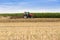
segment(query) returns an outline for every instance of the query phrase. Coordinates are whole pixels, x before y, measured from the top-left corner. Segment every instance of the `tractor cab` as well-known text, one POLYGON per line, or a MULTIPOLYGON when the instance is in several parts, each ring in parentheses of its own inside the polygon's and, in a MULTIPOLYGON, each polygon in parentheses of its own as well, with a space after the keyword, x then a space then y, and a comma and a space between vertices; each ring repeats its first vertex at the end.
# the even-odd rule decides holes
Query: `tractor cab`
POLYGON ((32 14, 29 12, 24 12, 24 18, 32 18, 32 14))

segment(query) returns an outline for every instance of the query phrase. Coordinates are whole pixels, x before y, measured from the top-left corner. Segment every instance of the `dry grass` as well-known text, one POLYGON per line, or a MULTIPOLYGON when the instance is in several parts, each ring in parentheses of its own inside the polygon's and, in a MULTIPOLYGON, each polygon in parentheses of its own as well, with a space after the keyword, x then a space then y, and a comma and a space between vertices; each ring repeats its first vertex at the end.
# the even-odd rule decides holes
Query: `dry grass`
MULTIPOLYGON (((60 22, 55 21, 57 22, 49 22, 45 21, 47 22, 0 22, 0 40, 60 40, 60 22)), ((36 18, 35 20, 37 20, 36 18)), ((50 18, 49 20, 51 20, 50 18)), ((58 20, 57 18, 56 20, 58 20)), ((19 20, 20 20, 20 19, 19 18, 19 20)), ((21 18, 21 20, 22 20, 22 19, 21 18)), ((33 18, 33 20, 34 20, 34 19, 33 18)), ((46 20, 47 20, 47 19, 46 18, 46 20)), ((60 19, 59 18, 59 20, 60 20, 60 19)))
POLYGON ((60 22, 60 18, 31 18, 23 19, 25 18, 15 19, 6 19, 2 18, 4 19, 0 19, 0 22, 60 22))

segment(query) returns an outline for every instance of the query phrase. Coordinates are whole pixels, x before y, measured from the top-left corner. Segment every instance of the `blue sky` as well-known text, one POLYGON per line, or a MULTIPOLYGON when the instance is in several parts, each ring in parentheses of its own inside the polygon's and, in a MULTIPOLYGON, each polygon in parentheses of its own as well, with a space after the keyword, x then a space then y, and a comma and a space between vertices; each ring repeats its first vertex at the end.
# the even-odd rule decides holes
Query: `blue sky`
POLYGON ((60 12, 60 0, 0 0, 0 13, 8 13, 9 11, 9 13, 13 12, 14 13, 19 12, 23 12, 27 11, 32 12, 60 12))

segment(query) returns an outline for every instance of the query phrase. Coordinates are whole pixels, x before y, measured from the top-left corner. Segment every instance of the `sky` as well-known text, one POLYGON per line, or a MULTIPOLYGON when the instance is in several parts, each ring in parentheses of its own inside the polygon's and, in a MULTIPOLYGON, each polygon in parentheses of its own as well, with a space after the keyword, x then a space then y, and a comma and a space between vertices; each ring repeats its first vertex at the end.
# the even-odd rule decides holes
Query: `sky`
POLYGON ((0 0, 0 13, 15 13, 26 12, 24 11, 29 12, 27 11, 32 12, 60 12, 60 0, 0 0))

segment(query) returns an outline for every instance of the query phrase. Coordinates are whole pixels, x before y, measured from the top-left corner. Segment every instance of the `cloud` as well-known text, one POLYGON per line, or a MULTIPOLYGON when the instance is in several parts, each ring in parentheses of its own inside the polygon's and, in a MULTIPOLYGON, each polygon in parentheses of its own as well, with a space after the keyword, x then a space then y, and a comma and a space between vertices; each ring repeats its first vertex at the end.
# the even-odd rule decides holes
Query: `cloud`
MULTIPOLYGON (((14 12, 15 13, 15 12, 24 12, 24 11, 29 11, 29 12, 59 12, 60 11, 60 8, 59 8, 60 6, 59 7, 58 6, 57 7, 54 5, 53 6, 50 6, 48 5, 50 3, 52 4, 51 2, 55 2, 59 0, 30 0, 30 1, 25 1, 26 2, 22 1, 22 2, 15 2, 20 0, 13 0, 14 2, 4 2, 4 3, 0 3, 0 14, 2 12, 2 13, 10 13, 10 12, 14 12), (47 2, 47 3, 46 2, 47 2), (46 4, 45 3, 46 3, 46 4), (46 5, 47 4, 47 5, 46 5)), ((6 0, 5 0, 6 1, 6 0)), ((10 1, 10 0, 9 1, 10 1)))
POLYGON ((46 0, 48 1, 52 1, 57 2, 59 0, 46 0))
POLYGON ((32 9, 28 8, 23 8, 22 6, 22 9, 19 5, 19 7, 17 6, 13 7, 15 6, 0 6, 0 13, 16 13, 28 11, 31 12, 60 12, 60 8, 54 8, 56 9, 52 8, 54 9, 42 8, 30 8, 32 9))
POLYGON ((52 2, 58 2, 60 0, 34 0, 29 2, 38 3, 40 2, 41 3, 52 2))
POLYGON ((19 2, 21 3, 17 3, 16 5, 13 3, 5 3, 0 5, 0 13, 5 13, 16 12, 14 13, 18 12, 22 12, 27 10, 26 4, 27 5, 29 4, 26 2, 19 2))

